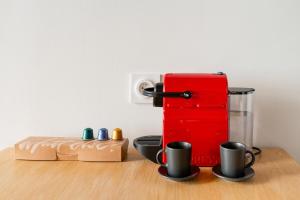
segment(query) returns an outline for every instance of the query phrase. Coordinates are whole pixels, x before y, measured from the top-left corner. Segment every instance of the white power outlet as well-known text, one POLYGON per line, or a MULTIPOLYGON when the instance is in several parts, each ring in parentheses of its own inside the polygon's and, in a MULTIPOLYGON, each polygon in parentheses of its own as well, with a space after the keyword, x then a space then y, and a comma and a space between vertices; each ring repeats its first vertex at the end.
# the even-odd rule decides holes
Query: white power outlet
POLYGON ((160 74, 156 73, 131 73, 130 76, 130 96, 129 94, 130 99, 130 103, 143 104, 153 103, 153 99, 150 97, 144 96, 142 93, 144 88, 153 87, 154 87, 155 83, 161 82, 160 81, 160 74))

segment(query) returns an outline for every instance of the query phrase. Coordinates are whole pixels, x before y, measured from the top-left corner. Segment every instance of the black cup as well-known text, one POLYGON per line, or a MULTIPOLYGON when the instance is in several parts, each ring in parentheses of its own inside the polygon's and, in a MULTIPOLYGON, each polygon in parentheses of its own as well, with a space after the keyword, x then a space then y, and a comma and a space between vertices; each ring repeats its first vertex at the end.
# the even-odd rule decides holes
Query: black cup
POLYGON ((247 150, 245 145, 241 143, 237 142, 227 142, 225 143, 220 145, 221 161, 221 173, 228 177, 235 178, 242 177, 244 174, 245 168, 249 168, 250 167, 254 164, 255 160, 255 156, 252 152, 247 150), (245 164, 245 160, 246 154, 250 154, 251 156, 251 161, 247 164, 245 164))
POLYGON ((169 176, 178 178, 187 176, 190 174, 191 170, 191 150, 192 146, 190 143, 186 142, 173 142, 167 144, 165 149, 163 149, 159 150, 156 156, 156 159, 159 164, 167 168, 167 171, 169 176), (167 160, 166 164, 164 164, 160 161, 159 157, 159 155, 165 151, 167 160))

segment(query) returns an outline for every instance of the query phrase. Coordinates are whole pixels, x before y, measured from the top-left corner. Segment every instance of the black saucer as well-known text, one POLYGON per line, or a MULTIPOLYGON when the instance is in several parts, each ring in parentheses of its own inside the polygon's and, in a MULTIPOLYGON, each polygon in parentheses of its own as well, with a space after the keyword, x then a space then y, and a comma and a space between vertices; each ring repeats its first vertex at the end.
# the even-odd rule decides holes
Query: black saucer
POLYGON ((167 172, 167 168, 163 166, 160 166, 158 169, 159 174, 164 177, 170 179, 174 181, 186 181, 191 179, 195 177, 199 174, 200 170, 199 167, 195 166, 191 166, 191 171, 190 175, 183 177, 173 177, 169 176, 167 172))
POLYGON ((251 168, 246 168, 244 172, 244 176, 238 177, 236 178, 228 177, 223 174, 222 174, 221 170, 221 166, 219 165, 215 166, 212 169, 213 174, 218 177, 225 180, 232 181, 236 182, 243 181, 247 180, 253 177, 255 174, 254 170, 251 168))

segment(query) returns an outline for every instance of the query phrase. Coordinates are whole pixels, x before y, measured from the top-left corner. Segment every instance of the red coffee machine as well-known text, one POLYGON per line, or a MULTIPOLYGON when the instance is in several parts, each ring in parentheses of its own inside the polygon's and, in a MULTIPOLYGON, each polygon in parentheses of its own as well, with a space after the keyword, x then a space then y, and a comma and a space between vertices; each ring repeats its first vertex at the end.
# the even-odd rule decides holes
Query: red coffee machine
MULTIPOLYGON (((175 141, 186 141, 192 144, 192 164, 196 166, 216 166, 220 161, 220 154, 219 145, 228 140, 228 126, 229 122, 228 113, 228 91, 227 78, 224 73, 206 74, 202 73, 196 74, 172 73, 168 73, 163 76, 163 83, 157 83, 154 88, 146 88, 143 95, 153 97, 153 105, 156 107, 163 107, 163 131, 161 145, 163 149, 169 143, 175 141)), ((151 140, 151 135, 139 140, 145 143, 146 139, 151 140)), ((138 149, 139 143, 137 138, 134 142, 134 146, 138 149)), ((165 161, 165 155, 163 155, 163 161, 165 161)))

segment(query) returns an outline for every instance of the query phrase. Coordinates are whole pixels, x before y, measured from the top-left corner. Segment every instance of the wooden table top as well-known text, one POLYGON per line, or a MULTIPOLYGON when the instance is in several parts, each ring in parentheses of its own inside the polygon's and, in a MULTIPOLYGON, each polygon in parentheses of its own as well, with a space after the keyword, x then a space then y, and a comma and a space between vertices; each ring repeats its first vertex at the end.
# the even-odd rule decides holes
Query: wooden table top
POLYGON ((300 165, 287 154, 284 150, 276 148, 263 149, 262 155, 259 156, 254 167, 256 174, 252 179, 246 182, 229 182, 216 178, 212 173, 210 168, 202 168, 199 176, 192 181, 184 182, 174 182, 161 177, 157 172, 158 165, 144 159, 133 149, 129 149, 128 158, 125 162, 90 162, 68 161, 30 161, 14 160, 14 153, 11 147, 0 152, 0 199, 123 199, 207 199, 226 199, 230 200, 237 199, 270 199, 274 200, 279 199, 300 199, 300 165))

